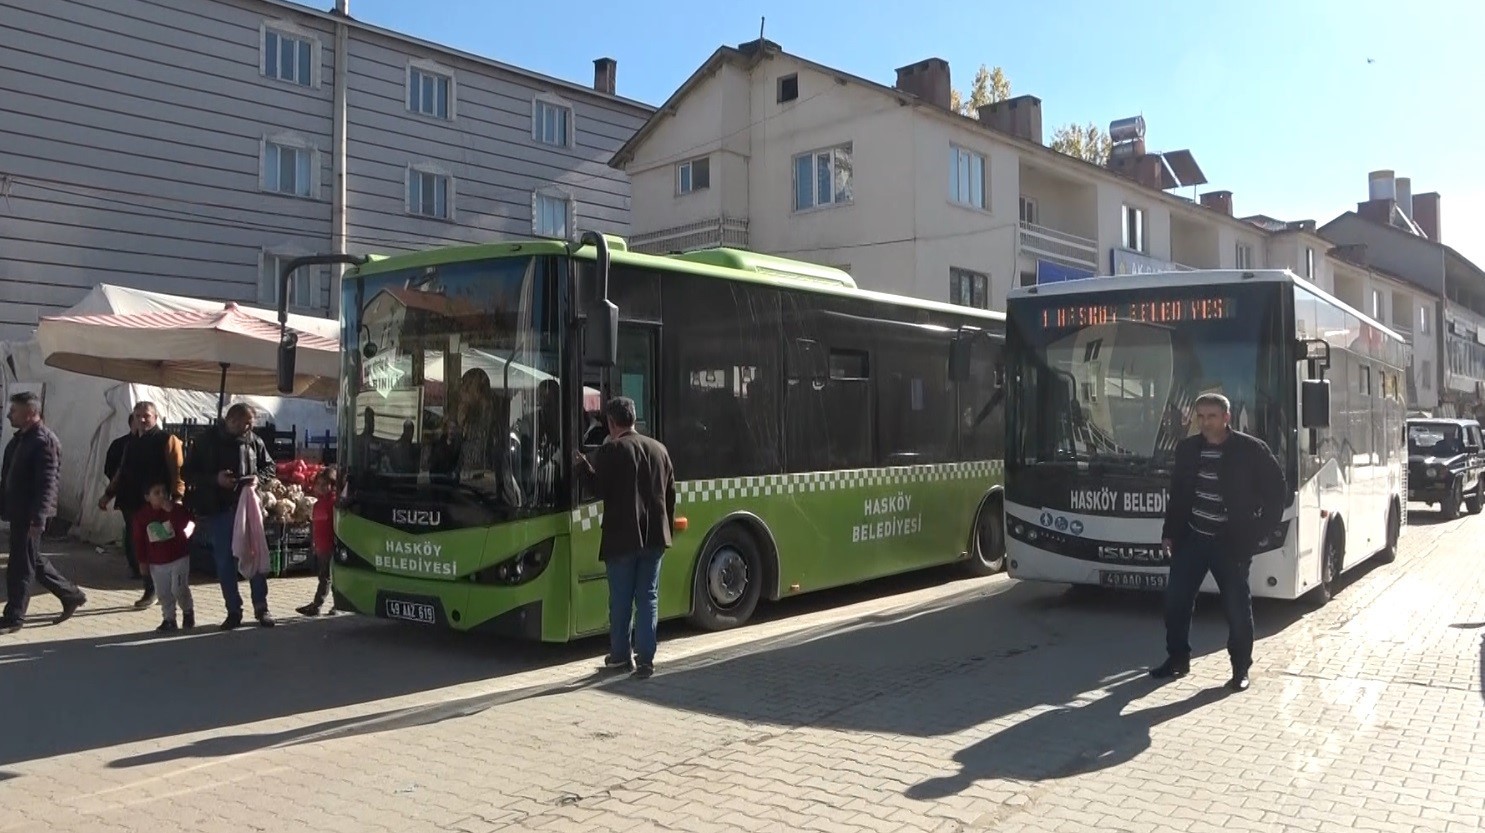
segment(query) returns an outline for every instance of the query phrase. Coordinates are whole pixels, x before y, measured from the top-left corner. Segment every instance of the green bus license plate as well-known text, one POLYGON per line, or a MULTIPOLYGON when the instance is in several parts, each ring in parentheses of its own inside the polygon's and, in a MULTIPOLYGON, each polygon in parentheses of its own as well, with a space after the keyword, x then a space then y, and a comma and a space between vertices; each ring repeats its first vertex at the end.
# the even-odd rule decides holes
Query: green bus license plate
POLYGON ((436 624, 435 608, 432 604, 389 599, 385 603, 385 615, 390 618, 427 624, 436 624))
POLYGON ((1167 575, 1163 573, 1146 573, 1123 571, 1099 571, 1100 586, 1122 589, 1151 590, 1164 590, 1167 583, 1167 575))

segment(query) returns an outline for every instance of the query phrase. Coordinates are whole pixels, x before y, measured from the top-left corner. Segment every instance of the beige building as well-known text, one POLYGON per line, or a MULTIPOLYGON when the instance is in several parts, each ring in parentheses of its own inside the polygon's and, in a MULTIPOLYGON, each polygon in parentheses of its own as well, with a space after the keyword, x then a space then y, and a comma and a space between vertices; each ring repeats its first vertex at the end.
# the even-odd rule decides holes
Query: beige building
POLYGON ((1189 153, 1143 155, 1143 124, 1129 119, 1131 153, 1121 157, 1129 176, 1054 151, 1043 145, 1040 100, 1027 95, 984 108, 978 121, 949 111, 949 67, 936 58, 897 70, 897 85, 889 87, 799 58, 764 40, 718 49, 616 154, 610 163, 630 176, 632 193, 630 245, 637 250, 666 252, 727 244, 844 268, 865 288, 1001 309, 1010 286, 1091 275, 1173 268, 1264 267, 1265 231, 1232 216, 1232 193, 1218 190, 1189 201, 1165 189, 1205 182, 1189 153))

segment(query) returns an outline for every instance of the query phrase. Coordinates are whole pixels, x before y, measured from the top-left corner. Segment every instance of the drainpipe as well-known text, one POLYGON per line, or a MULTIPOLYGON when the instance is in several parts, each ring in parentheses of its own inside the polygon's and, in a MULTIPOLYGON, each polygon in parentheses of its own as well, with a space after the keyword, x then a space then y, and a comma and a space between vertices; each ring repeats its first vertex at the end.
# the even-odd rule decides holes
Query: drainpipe
MULTIPOLYGON (((338 18, 335 32, 333 98, 333 151, 332 170, 333 184, 332 207, 332 252, 339 255, 348 254, 347 235, 347 100, 349 20, 348 0, 336 0, 335 9, 338 18)), ((332 273, 328 308, 331 316, 338 316, 339 310, 341 276, 344 270, 344 266, 334 266, 332 273)))

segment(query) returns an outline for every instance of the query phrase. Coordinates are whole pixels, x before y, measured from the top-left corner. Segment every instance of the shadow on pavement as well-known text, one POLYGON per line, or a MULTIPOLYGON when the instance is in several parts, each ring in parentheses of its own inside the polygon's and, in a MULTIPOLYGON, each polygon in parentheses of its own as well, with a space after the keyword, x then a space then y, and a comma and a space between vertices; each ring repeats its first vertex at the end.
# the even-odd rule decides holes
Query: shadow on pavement
MULTIPOLYGON (((855 621, 843 626, 757 645, 746 654, 661 667, 652 681, 621 681, 605 688, 615 694, 656 705, 754 723, 924 738, 951 735, 983 725, 996 734, 958 754, 961 774, 912 787, 909 795, 936 796, 961 790, 980 778, 1048 778, 1120 763, 1148 749, 1150 728, 1221 698, 1225 690, 1205 691, 1183 702, 1124 714, 1125 707, 1157 687, 1144 670, 1165 658, 1160 596, 1153 594, 1071 594, 1058 585, 1008 583, 995 586, 1002 592, 967 594, 938 606, 855 621), (1077 704, 1106 689, 1111 693, 1086 705, 1077 704)), ((1224 682, 1231 672, 1225 654, 1226 628, 1216 597, 1202 596, 1193 625, 1194 675, 1224 682)), ((1257 659, 1262 662, 1265 639, 1281 632, 1310 609, 1303 603, 1256 601, 1257 659)), ((1257 675, 1253 685, 1272 684, 1257 675)))
MULTIPOLYGON (((218 632, 210 622, 188 635, 159 636, 152 632, 36 643, 0 643, 0 677, 5 681, 0 698, 9 713, 38 717, 6 726, 0 739, 0 766, 145 740, 216 729, 395 697, 572 661, 594 650, 585 644, 558 646, 471 639, 453 632, 412 629, 349 615, 313 620, 290 618, 269 631, 250 625, 231 633, 218 632), (40 715, 66 716, 59 719, 39 719, 40 715)), ((274 735, 229 751, 242 751, 285 740, 274 735)), ((142 626, 153 628, 158 618, 150 615, 142 626)), ((247 743, 224 737, 224 744, 247 743)))

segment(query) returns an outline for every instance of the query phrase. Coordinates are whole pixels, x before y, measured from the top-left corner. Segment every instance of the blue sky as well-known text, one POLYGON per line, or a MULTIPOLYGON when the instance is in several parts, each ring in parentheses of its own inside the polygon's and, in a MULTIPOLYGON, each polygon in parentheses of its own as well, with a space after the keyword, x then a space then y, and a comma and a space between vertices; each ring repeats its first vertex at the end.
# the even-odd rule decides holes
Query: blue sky
POLYGON ((1041 97, 1047 134, 1069 119, 1106 124, 1114 118, 1142 114, 1151 150, 1191 149, 1211 182, 1199 190, 1232 189, 1237 212, 1325 222, 1366 198, 1367 172, 1386 168, 1412 178, 1414 193, 1441 192, 1443 240, 1485 267, 1485 165, 1479 145, 1485 129, 1485 3, 1478 0, 1415 0, 1410 4, 1372 0, 1276 0, 1149 2, 1106 0, 875 4, 898 13, 869 19, 870 3, 835 0, 699 3, 674 0, 570 0, 557 6, 507 0, 351 0, 351 13, 358 19, 581 83, 591 82, 593 58, 617 58, 619 93, 658 105, 718 46, 752 40, 766 16, 766 35, 789 52, 881 82, 892 84, 895 68, 933 55, 949 61, 957 88, 967 89, 979 64, 1002 65, 1016 92, 1041 97))

